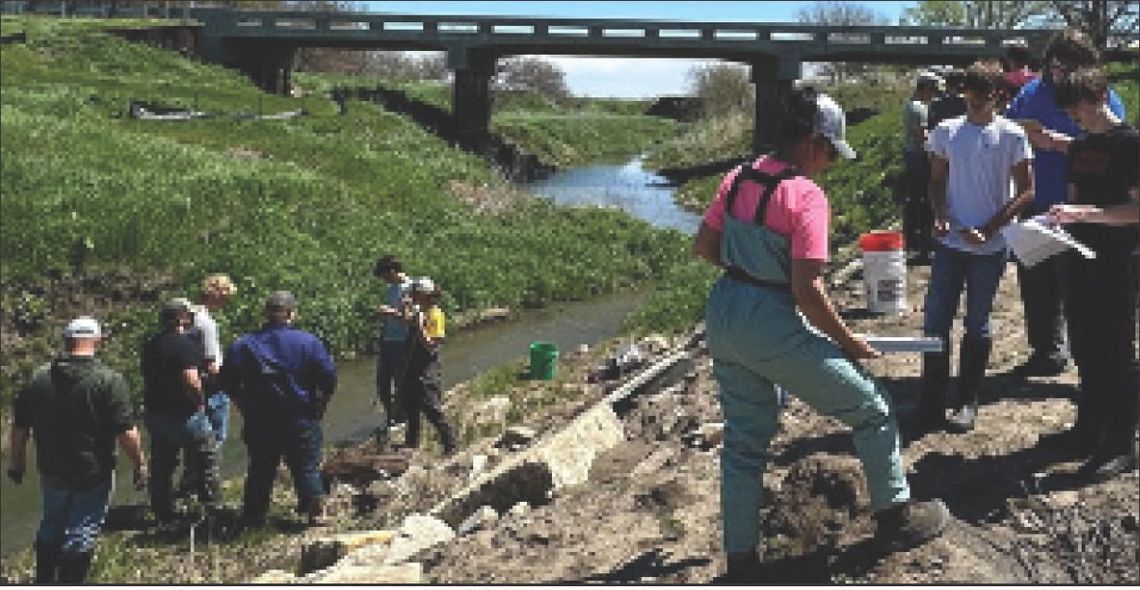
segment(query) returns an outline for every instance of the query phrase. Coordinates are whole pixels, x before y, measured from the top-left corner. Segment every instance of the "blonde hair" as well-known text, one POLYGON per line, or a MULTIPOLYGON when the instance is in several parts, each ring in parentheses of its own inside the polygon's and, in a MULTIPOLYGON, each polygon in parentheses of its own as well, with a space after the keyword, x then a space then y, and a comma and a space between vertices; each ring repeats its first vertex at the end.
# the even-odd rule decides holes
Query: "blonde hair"
POLYGON ((228 275, 223 273, 216 273, 207 276, 202 283, 202 290, 204 294, 214 294, 220 296, 231 296, 235 294, 237 290, 236 286, 228 275))

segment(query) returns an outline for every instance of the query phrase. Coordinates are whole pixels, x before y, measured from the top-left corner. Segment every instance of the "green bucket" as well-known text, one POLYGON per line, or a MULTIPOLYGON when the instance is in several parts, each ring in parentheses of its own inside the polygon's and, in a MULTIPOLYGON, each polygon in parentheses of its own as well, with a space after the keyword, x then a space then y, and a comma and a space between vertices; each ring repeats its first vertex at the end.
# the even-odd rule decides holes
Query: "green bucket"
POLYGON ((554 375, 558 354, 558 350, 555 344, 550 342, 535 342, 530 345, 530 378, 538 380, 552 380, 554 375))

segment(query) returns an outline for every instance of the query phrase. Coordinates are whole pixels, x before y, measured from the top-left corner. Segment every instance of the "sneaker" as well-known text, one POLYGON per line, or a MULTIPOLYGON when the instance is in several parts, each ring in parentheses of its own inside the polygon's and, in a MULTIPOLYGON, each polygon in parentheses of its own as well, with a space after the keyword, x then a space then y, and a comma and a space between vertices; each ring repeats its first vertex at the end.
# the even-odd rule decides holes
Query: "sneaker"
POLYGON ((1094 455, 1090 458, 1079 468, 1078 473, 1093 482, 1102 482, 1137 469, 1139 465, 1135 454, 1130 452, 1122 454, 1112 455, 1107 453, 1094 455))
POLYGON ((1013 377, 1021 379, 1029 377, 1051 377, 1059 375, 1065 372, 1068 364, 1067 360, 1060 360, 1054 359, 1044 356, 1038 356, 1034 355, 1021 364, 1012 369, 1010 373, 1013 377))
POLYGON ((894 552, 916 547, 941 534, 951 519, 950 512, 941 500, 935 499, 922 502, 911 500, 893 506, 878 512, 874 515, 877 525, 875 537, 877 543, 888 551, 894 552))
POLYGON ((951 414, 946 423, 949 431, 957 433, 966 433, 974 430, 977 410, 975 405, 968 404, 963 406, 951 414))

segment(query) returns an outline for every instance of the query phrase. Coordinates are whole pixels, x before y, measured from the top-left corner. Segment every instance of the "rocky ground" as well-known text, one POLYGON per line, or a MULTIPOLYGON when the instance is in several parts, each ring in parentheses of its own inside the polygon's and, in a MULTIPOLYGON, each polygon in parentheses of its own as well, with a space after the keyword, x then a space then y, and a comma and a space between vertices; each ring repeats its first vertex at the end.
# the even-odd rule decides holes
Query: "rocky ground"
MULTIPOLYGON (((764 480, 768 492, 763 516, 765 569, 771 583, 1138 583, 1140 478, 1134 473, 1093 485, 1075 478, 1076 461, 1034 448, 1040 436, 1063 429, 1074 418, 1075 369, 1058 377, 1016 381, 1005 373, 1025 357, 1022 316, 1012 265, 1001 286, 993 319, 997 344, 991 358, 977 430, 965 436, 940 432, 917 435, 906 432, 908 413, 918 395, 919 356, 896 353, 866 364, 893 392, 904 429, 904 457, 915 496, 943 498, 956 518, 944 536, 914 550, 881 555, 870 541, 873 531, 861 472, 846 428, 800 403, 792 393, 764 480)), ((612 407, 620 423, 620 441, 592 459, 587 483, 552 487, 549 473, 539 470, 464 525, 454 538, 408 554, 415 567, 413 579, 433 583, 559 583, 582 582, 702 583, 714 581, 725 567, 720 549, 718 404, 708 356, 700 351, 682 367, 689 374, 667 386, 651 386, 612 407)), ((302 581, 302 546, 337 532, 401 529, 410 514, 426 514, 477 477, 507 463, 548 434, 576 421, 617 383, 582 386, 582 379, 613 347, 567 355, 560 360, 562 401, 526 413, 530 430, 512 443, 494 435, 475 442, 452 458, 440 458, 436 450, 399 454, 374 441, 363 447, 332 452, 342 463, 373 459, 375 478, 342 476, 334 485, 333 526, 304 530, 283 512, 270 532, 222 539, 189 552, 185 533, 123 530, 109 533, 98 554, 97 582, 246 582, 273 568, 286 572, 264 580, 302 581)), ((909 269, 909 310, 899 317, 862 314, 863 296, 858 274, 832 292, 857 331, 874 334, 918 335, 928 267, 909 269)), ((25 581, 31 570, 26 556, 4 560, 1 570, 7 581, 25 581)), ((520 380, 508 399, 523 400, 535 384, 520 380)), ((460 403, 467 391, 461 386, 449 394, 449 404, 460 403)), ((277 504, 288 507, 291 493, 281 484, 277 504)), ((492 412, 463 419, 500 420, 492 412)), ((368 577, 356 581, 395 581, 368 577)))

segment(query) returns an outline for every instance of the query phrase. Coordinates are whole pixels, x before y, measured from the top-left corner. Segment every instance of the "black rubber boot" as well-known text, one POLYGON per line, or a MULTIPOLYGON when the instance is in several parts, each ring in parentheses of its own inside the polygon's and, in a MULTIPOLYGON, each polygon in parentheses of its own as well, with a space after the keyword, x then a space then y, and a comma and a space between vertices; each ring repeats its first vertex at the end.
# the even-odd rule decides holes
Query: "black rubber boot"
POLYGON ((948 335, 940 335, 944 344, 943 352, 929 353, 923 353, 922 367, 921 392, 915 421, 917 426, 924 430, 932 430, 941 428, 945 426, 946 394, 950 378, 949 363, 949 344, 948 335))
POLYGON ((992 340, 988 338, 975 338, 967 336, 962 339, 960 348, 958 390, 959 402, 948 422, 949 429, 956 432, 968 432, 974 429, 978 406, 979 393, 992 346, 992 340))
POLYGON ((35 566, 35 584, 53 584, 57 582, 57 569, 59 562, 61 547, 54 545, 50 545, 43 543, 37 539, 34 544, 36 557, 35 566))
POLYGON ((80 584, 85 581, 93 558, 93 552, 86 552, 82 553, 62 553, 59 560, 59 574, 58 581, 63 584, 80 584))
POLYGON ((756 584, 761 582, 760 575, 760 560, 756 550, 740 552, 729 552, 726 556, 726 573, 717 581, 724 584, 756 584))

